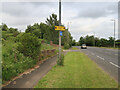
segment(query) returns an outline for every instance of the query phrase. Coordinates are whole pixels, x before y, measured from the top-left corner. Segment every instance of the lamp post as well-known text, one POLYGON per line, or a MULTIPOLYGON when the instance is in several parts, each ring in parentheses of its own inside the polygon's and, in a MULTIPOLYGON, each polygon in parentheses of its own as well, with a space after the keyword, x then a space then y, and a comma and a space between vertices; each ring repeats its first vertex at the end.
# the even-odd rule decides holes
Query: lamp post
POLYGON ((110 20, 114 22, 114 49, 115 47, 115 19, 112 19, 110 20))
MULTIPOLYGON (((67 28, 69 32, 69 24, 72 22, 68 22, 68 25, 67 28)), ((68 40, 69 40, 69 34, 68 32, 67 39, 68 40)), ((70 41, 68 41, 68 42, 69 42, 70 41)))
POLYGON ((68 31, 69 29, 69 24, 72 22, 68 22, 68 31))

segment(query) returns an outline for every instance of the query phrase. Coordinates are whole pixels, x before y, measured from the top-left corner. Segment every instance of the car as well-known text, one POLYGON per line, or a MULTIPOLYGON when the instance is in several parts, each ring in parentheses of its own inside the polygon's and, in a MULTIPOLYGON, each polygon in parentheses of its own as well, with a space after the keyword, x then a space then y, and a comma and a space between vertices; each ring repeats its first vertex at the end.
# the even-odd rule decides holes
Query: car
POLYGON ((82 44, 81 47, 81 49, 87 49, 87 48, 86 44, 82 44))

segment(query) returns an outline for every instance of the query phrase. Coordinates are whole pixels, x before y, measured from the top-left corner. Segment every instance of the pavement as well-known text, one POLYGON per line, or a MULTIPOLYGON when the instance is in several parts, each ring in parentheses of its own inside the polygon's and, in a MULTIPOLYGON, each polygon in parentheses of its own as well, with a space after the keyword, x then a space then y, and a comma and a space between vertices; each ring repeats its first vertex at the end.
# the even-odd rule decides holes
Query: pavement
POLYGON ((120 77, 120 76, 117 75, 120 75, 120 74, 117 73, 120 72, 120 61, 118 64, 118 58, 120 58, 118 54, 119 51, 120 53, 120 50, 116 49, 110 49, 95 47, 87 47, 87 49, 81 49, 80 46, 74 46, 79 49, 75 51, 79 51, 84 53, 99 66, 106 72, 112 76, 117 82, 118 80, 118 78, 120 83, 120 79, 118 77, 120 77))
POLYGON ((21 78, 16 79, 16 80, 11 82, 11 83, 4 87, 3 88, 3 89, 10 88, 33 88, 44 75, 46 75, 53 66, 56 65, 57 55, 53 57, 48 59, 41 64, 40 63, 40 67, 31 72, 31 73, 23 75, 21 78))

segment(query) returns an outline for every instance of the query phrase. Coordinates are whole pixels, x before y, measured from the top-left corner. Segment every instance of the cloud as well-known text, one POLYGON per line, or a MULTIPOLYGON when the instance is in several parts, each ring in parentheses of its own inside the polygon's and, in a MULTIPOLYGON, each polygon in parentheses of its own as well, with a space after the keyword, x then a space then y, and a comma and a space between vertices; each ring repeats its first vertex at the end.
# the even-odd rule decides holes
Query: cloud
POLYGON ((54 8, 55 3, 46 3, 48 2, 44 3, 41 2, 37 3, 29 3, 31 2, 26 3, 20 2, 21 3, 17 2, 6 2, 2 4, 3 10, 2 8, 2 12, 0 12, 0 16, 2 16, 2 22, 7 24, 9 26, 16 26, 14 27, 18 26, 18 29, 23 29, 22 31, 23 31, 27 28, 25 26, 35 23, 45 22, 46 18, 53 13, 56 13, 58 9, 59 8, 54 8), (21 28, 20 28, 20 24, 23 27, 23 24, 25 28, 21 28))
MULTIPOLYGON (((108 3, 104 2, 99 3, 97 2, 62 2, 62 16, 61 20, 64 25, 67 26, 68 22, 72 22, 70 24, 70 28, 69 30, 74 39, 78 41, 80 36, 91 35, 95 32, 97 37, 103 37, 108 38, 109 36, 113 36, 113 24, 110 20, 110 19, 115 18, 117 19, 117 13, 118 15, 117 8, 117 3, 111 2, 108 3)), ((58 2, 6 2, 2 3, 2 11, 0 11, 0 18, 2 13, 2 22, 7 24, 10 27, 14 27, 19 29, 20 30, 25 31, 25 30, 27 26, 28 25, 36 23, 45 22, 46 18, 50 16, 53 13, 57 14, 59 18, 58 11, 58 2)), ((1 18, 0 20, 1 22, 1 18)), ((117 35, 117 32, 116 33, 117 35)))
POLYGON ((77 18, 79 17, 90 18, 94 18, 105 17, 112 14, 112 15, 116 14, 117 15, 118 8, 117 3, 112 3, 114 2, 110 3, 111 2, 107 3, 96 3, 92 2, 92 3, 81 4, 81 7, 79 8, 80 10, 78 15, 77 18))
POLYGON ((6 3, 2 3, 2 8, 3 6, 2 10, 4 10, 2 12, 15 16, 17 16, 21 17, 28 16, 26 17, 36 14, 37 15, 38 14, 42 14, 40 13, 45 14, 47 14, 50 10, 49 11, 50 7, 52 7, 50 8, 55 7, 53 6, 57 4, 55 3, 49 3, 45 2, 47 3, 41 2, 31 2, 33 3, 27 2, 28 3, 22 2, 4 2, 6 3))

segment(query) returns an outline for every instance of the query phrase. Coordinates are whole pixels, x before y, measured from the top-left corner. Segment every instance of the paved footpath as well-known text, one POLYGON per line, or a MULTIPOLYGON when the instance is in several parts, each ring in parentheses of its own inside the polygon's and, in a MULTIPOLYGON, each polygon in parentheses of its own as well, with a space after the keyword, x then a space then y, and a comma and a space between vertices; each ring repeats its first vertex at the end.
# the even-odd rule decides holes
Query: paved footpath
POLYGON ((2 88, 33 88, 43 76, 47 74, 50 69, 55 65, 56 65, 57 55, 53 57, 48 59, 41 64, 40 63, 40 67, 36 69, 29 74, 23 75, 22 78, 19 78, 14 81, 11 82, 11 83, 4 87, 2 88), (15 81, 15 85, 14 83, 15 81))

